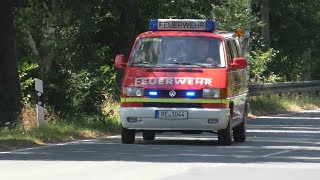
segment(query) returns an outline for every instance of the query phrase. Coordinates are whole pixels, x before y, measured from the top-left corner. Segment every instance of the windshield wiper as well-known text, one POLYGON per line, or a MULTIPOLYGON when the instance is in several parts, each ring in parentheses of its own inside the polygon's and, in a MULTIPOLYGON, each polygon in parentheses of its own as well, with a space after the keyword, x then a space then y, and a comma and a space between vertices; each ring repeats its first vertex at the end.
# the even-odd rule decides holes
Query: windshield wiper
POLYGON ((144 61, 140 62, 137 62, 131 63, 131 66, 140 65, 148 65, 151 63, 144 61))
POLYGON ((131 66, 145 65, 149 65, 153 67, 166 67, 164 65, 160 64, 151 64, 148 62, 134 62, 136 63, 131 63, 131 66))
POLYGON ((183 62, 172 62, 174 63, 169 63, 167 64, 171 64, 184 65, 191 65, 191 63, 183 62))
POLYGON ((167 63, 170 64, 183 65, 195 65, 200 67, 204 67, 204 68, 208 66, 205 66, 198 63, 190 63, 184 62, 180 63, 176 62, 174 63, 167 63))
POLYGON ((220 64, 215 62, 216 63, 210 63, 210 65, 216 67, 220 67, 221 65, 220 64))

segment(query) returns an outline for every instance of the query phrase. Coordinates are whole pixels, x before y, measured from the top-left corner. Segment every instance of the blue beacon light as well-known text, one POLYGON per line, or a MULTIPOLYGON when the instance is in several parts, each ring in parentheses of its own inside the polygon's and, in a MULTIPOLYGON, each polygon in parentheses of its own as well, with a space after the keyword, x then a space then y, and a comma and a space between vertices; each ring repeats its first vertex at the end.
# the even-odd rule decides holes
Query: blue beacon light
POLYGON ((187 97, 194 97, 195 96, 195 92, 193 91, 187 91, 186 94, 187 97))
POLYGON ((214 20, 206 20, 206 31, 214 31, 216 27, 216 24, 214 20))
POLYGON ((158 92, 156 91, 149 91, 148 95, 149 94, 151 96, 157 96, 158 94, 158 92))
POLYGON ((158 19, 151 19, 150 22, 149 26, 149 30, 153 31, 157 31, 158 29, 158 19))

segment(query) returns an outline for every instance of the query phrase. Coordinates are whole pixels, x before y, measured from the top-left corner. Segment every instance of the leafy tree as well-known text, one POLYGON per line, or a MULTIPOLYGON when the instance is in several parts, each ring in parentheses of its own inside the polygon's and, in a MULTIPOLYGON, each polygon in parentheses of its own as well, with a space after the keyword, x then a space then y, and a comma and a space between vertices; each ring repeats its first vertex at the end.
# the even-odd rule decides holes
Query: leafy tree
POLYGON ((112 24, 117 21, 113 15, 117 10, 111 8, 113 1, 104 1, 100 0, 90 1, 66 1, 60 0, 50 1, 30 0, 26 6, 18 10, 16 24, 19 29, 19 35, 20 45, 18 46, 20 53, 20 59, 32 64, 35 63, 39 65, 37 74, 44 79, 46 101, 48 105, 53 105, 56 111, 66 113, 71 113, 75 112, 79 114, 92 113, 100 112, 103 93, 111 91, 112 83, 104 79, 114 79, 114 71, 104 66, 113 66, 112 59, 113 55, 111 51, 113 45, 112 43, 116 38, 116 34, 114 30, 117 24, 112 24))
POLYGON ((214 8, 214 14, 215 18, 218 22, 218 28, 231 31, 232 32, 239 31, 243 31, 246 33, 240 38, 241 42, 242 55, 248 58, 251 56, 247 56, 251 50, 250 41, 255 42, 249 39, 257 39, 256 34, 251 32, 261 27, 261 23, 255 13, 252 13, 251 6, 251 0, 221 0, 218 4, 213 6, 214 8))
POLYGON ((250 30, 254 28, 260 27, 260 22, 256 15, 251 12, 251 0, 222 0, 216 5, 214 5, 214 11, 215 19, 217 20, 219 28, 226 30, 233 31, 237 30, 238 29, 250 30))
POLYGON ((277 58, 279 60, 271 62, 268 67, 273 71, 288 80, 310 79, 312 74, 315 79, 318 75, 317 71, 320 63, 319 58, 320 54, 319 53, 320 37, 317 29, 320 25, 319 11, 320 7, 320 2, 316 0, 307 1, 293 0, 283 0, 281 1, 270 1, 270 25, 271 47, 279 51, 277 58))
MULTIPOLYGON (((47 105, 64 115, 101 114, 101 105, 105 97, 110 98, 117 98, 120 87, 115 85, 116 77, 116 71, 113 67, 113 59, 116 53, 123 53, 128 56, 136 35, 147 30, 151 18, 187 18, 216 19, 219 28, 230 30, 241 28, 249 30, 259 25, 258 18, 250 13, 250 0, 201 0, 197 1, 191 0, 156 0, 152 1, 132 0, 94 0, 88 1, 72 0, 28 0, 23 7, 16 9, 16 21, 18 45, 18 56, 20 67, 20 77, 23 82, 24 100, 31 101, 30 94, 34 93, 30 85, 30 79, 40 77, 44 80, 46 100, 47 105)), ((120 72, 117 78, 121 78, 120 72)))

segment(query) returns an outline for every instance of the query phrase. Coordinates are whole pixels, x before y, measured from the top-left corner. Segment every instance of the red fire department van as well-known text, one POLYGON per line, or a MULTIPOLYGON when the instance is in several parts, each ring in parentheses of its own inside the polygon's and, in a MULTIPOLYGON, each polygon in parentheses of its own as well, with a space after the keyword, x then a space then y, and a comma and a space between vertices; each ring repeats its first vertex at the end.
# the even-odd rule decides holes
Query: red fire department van
POLYGON ((233 141, 238 142, 244 142, 246 138, 246 120, 248 109, 248 80, 246 71, 247 65, 246 59, 241 56, 238 38, 234 33, 215 30, 215 20, 170 19, 151 19, 149 30, 137 36, 128 60, 121 54, 116 55, 115 67, 125 69, 122 86, 120 116, 122 128, 121 136, 122 142, 127 144, 134 143, 136 132, 143 132, 143 140, 154 140, 156 133, 170 131, 186 133, 195 133, 210 132, 218 134, 218 144, 223 145, 231 145, 233 141))

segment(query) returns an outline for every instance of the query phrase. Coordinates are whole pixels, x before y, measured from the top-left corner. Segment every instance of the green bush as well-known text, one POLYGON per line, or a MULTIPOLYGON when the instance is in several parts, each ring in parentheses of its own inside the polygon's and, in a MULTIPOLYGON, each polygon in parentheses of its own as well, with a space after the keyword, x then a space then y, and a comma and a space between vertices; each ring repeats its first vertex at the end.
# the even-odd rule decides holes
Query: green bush
POLYGON ((250 66, 250 79, 251 83, 260 83, 277 82, 284 81, 284 78, 283 78, 278 75, 274 74, 274 72, 270 71, 268 67, 268 64, 276 60, 275 58, 277 53, 278 52, 271 48, 270 50, 264 52, 260 50, 258 50, 250 52, 250 54, 249 58, 251 59, 250 66))

